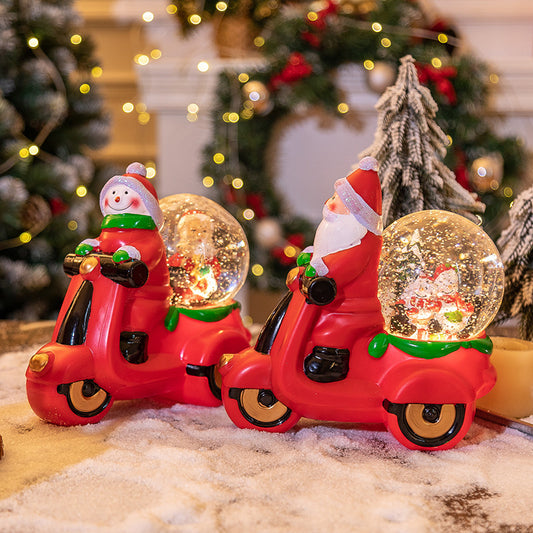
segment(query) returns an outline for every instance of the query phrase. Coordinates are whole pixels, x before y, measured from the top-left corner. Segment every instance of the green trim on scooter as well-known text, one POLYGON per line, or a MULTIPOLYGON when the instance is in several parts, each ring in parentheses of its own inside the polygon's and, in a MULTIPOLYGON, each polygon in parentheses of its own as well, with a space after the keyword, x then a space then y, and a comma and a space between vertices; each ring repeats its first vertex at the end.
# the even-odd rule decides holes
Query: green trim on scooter
POLYGON ((215 322, 226 318, 233 310, 242 308, 239 302, 233 302, 227 305, 219 307, 198 309, 181 308, 173 306, 170 307, 165 318, 165 325, 166 329, 172 332, 177 327, 180 315, 184 315, 199 321, 208 322, 215 322))
POLYGON ((461 341, 420 341, 398 337, 385 333, 380 333, 373 338, 369 345, 368 352, 373 358, 379 358, 383 356, 390 344, 410 355, 414 357, 426 359, 432 359, 445 356, 457 350, 462 347, 466 349, 472 348, 482 353, 489 355, 492 353, 493 344, 491 340, 488 336, 484 338, 461 341))

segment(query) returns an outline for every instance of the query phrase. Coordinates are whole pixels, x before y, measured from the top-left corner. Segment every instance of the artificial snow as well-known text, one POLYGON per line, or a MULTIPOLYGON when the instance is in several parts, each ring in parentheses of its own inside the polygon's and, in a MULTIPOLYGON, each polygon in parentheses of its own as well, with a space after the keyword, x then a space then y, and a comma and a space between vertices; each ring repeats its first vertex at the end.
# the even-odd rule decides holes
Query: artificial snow
POLYGON ((0 433, 4 439, 5 455, 0 462, 0 532, 121 532, 136 533, 172 531, 190 533, 243 531, 280 532, 356 532, 533 531, 533 511, 530 498, 533 488, 533 438, 519 432, 480 421, 473 424, 465 439, 453 450, 441 452, 407 451, 381 428, 303 420, 289 433, 277 434, 235 428, 223 409, 179 405, 163 408, 148 401, 117 402, 103 421, 95 425, 64 428, 48 424, 36 418, 26 401, 24 370, 32 349, 0 355, 0 433))

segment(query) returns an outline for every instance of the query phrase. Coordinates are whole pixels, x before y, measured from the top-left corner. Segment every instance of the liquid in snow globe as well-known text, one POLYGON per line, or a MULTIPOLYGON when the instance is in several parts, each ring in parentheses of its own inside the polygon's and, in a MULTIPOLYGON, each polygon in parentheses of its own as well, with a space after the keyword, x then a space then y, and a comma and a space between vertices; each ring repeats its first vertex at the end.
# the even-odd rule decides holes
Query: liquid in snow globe
POLYGON ((385 321, 385 328, 390 334, 410 339, 436 341, 455 341, 478 337, 494 318, 502 301, 504 284, 504 269, 498 250, 490 238, 478 225, 466 218, 454 213, 438 210, 428 210, 410 214, 396 221, 383 231, 383 245, 379 270, 379 286, 378 293, 385 321))

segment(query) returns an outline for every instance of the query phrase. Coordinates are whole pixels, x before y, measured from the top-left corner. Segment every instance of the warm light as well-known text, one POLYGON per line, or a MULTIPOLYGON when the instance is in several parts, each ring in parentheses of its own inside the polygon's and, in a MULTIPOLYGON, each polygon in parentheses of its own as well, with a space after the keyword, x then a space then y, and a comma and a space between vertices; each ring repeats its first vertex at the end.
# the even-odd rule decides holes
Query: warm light
POLYGON ((348 112, 349 111, 349 107, 347 103, 346 103, 343 102, 338 104, 337 109, 340 112, 338 113, 344 114, 348 112))
POLYGON ((374 66, 375 66, 373 61, 371 60, 365 60, 363 64, 363 65, 365 69, 370 71, 373 70, 374 66))
POLYGON ((92 68, 91 73, 94 78, 98 78, 102 76, 103 72, 103 70, 100 66, 96 66, 92 68))
POLYGON ((205 176, 202 181, 203 185, 207 188, 209 188, 213 186, 214 184, 214 179, 210 176, 205 176))
POLYGON ((148 64, 150 60, 150 58, 145 54, 139 54, 134 57, 134 61, 138 64, 143 66, 148 64))
POLYGON ((253 110, 245 107, 241 113, 240 115, 242 119, 246 120, 251 119, 254 115, 254 114, 253 110))
POLYGON ((154 178, 156 174, 156 169, 154 165, 153 167, 153 162, 150 167, 148 163, 146 167, 146 172, 147 172, 146 176, 148 179, 152 179, 154 178))
POLYGON ((381 45, 386 48, 390 47, 392 43, 390 39, 388 38, 382 38, 381 41, 381 45))
POLYGON ((129 113, 133 112, 134 108, 134 107, 133 103, 129 102, 127 102, 123 104, 122 108, 123 112, 128 113, 129 113))
POLYGON ((70 39, 71 43, 75 45, 79 45, 82 41, 82 37, 78 34, 73 34, 70 39))
POLYGON ((81 198, 86 196, 88 191, 87 192, 87 188, 83 185, 81 185, 76 188, 76 195, 81 198))
POLYGON ((201 23, 202 19, 200 15, 196 14, 189 15, 188 22, 193 25, 197 25, 201 23))
POLYGON ((72 231, 75 231, 78 227, 78 223, 74 220, 70 220, 67 224, 67 228, 72 231))
POLYGON ((187 110, 190 113, 198 113, 199 109, 199 107, 196 103, 192 103, 188 105, 187 110))
POLYGON ((255 217, 255 213, 252 209, 248 208, 243 211, 242 215, 245 220, 251 220, 255 217))
POLYGON ((432 57, 431 63, 434 68, 438 68, 437 69, 442 67, 442 62, 439 58, 435 57, 433 59, 432 57))
POLYGON ((228 121, 232 123, 234 123, 238 122, 239 118, 239 114, 234 112, 232 112, 228 114, 228 121))
POLYGON ((149 11, 145 11, 142 15, 142 18, 144 22, 149 22, 153 21, 154 17, 154 16, 153 12, 149 11))
POLYGON ((39 152, 39 147, 36 145, 30 145, 28 149, 29 154, 33 155, 34 156, 38 154, 39 152))
POLYGON ((145 125, 150 121, 151 117, 149 113, 147 112, 141 112, 143 113, 139 113, 137 118, 139 123, 142 125, 145 125))
POLYGON ((374 22, 373 24, 372 22, 372 30, 377 33, 381 32, 383 28, 382 29, 382 25, 378 22, 374 22))
POLYGON ((23 243, 27 243, 31 241, 32 237, 31 233, 27 232, 22 232, 19 236, 19 240, 23 243))
POLYGON ((135 109, 138 113, 142 113, 146 111, 147 109, 146 103, 140 102, 136 104, 135 109))
POLYGON ((91 88, 89 84, 85 83, 80 86, 79 90, 82 94, 86 94, 90 92, 91 88))
POLYGON ((490 183, 490 188, 495 191, 498 190, 499 186, 499 184, 497 180, 492 180, 490 183))
POLYGON ((188 113, 187 116, 187 120, 190 122, 196 122, 198 119, 198 115, 195 113, 188 113))
POLYGON ((289 245, 284 248, 284 253, 286 256, 291 258, 296 256, 297 252, 296 248, 294 246, 290 245, 289 245))
POLYGON ((222 153, 218 152, 213 155, 213 161, 217 164, 221 164, 225 161, 225 157, 222 153))
POLYGON ((234 178, 232 181, 232 187, 235 189, 240 189, 243 187, 244 183, 242 179, 240 178, 234 178))
POLYGON ((513 196, 513 192, 512 188, 507 186, 507 187, 504 188, 503 191, 504 196, 509 198, 513 196))
POLYGON ((249 81, 249 75, 246 73, 240 73, 238 77, 238 79, 241 83, 245 83, 249 81))
POLYGON ((23 148, 19 150, 19 155, 21 158, 25 158, 29 157, 29 150, 27 148, 23 148))
POLYGON ((39 40, 35 37, 30 37, 27 42, 29 47, 32 48, 37 48, 39 45, 39 40))
POLYGON ((150 56, 153 58, 151 59, 160 59, 162 55, 162 53, 160 49, 154 49, 150 52, 150 56))
POLYGON ((167 13, 173 15, 177 13, 177 6, 173 4, 168 4, 166 8, 167 13))
POLYGON ((317 20, 318 18, 317 12, 311 11, 307 13, 307 17, 309 21, 313 22, 317 20))
POLYGON ((448 142, 447 146, 451 146, 453 144, 453 140, 451 136, 450 135, 446 135, 448 142))
POLYGON ((255 38, 254 39, 254 45, 257 47, 261 47, 265 44, 265 40, 263 37, 259 36, 255 38))
POLYGON ((216 8, 217 10, 223 12, 227 10, 228 5, 227 3, 223 1, 219 1, 218 3, 217 1, 216 8))
POLYGON ((251 270, 252 274, 258 277, 264 274, 264 268, 259 264, 254 264, 251 268, 251 270))
POLYGON ((448 37, 446 34, 440 33, 437 38, 440 43, 444 44, 448 42, 448 37))
POLYGON ((202 61, 198 63, 197 68, 200 72, 206 72, 209 70, 209 66, 208 62, 204 61, 202 61))
POLYGON ((499 77, 497 74, 493 73, 492 72, 489 76, 489 79, 490 83, 495 84, 499 83, 499 77))

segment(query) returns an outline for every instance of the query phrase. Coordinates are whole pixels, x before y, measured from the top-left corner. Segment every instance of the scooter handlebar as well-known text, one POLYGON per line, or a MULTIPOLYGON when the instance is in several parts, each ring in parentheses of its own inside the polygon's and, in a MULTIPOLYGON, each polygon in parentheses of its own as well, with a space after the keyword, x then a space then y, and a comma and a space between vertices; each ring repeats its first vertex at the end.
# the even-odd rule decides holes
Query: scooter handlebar
POLYGON ((320 276, 310 278, 303 275, 300 279, 300 291, 311 304, 322 306, 331 303, 335 299, 337 292, 336 282, 331 278, 320 276))
POLYGON ((138 288, 144 285, 148 278, 148 269, 145 263, 139 260, 131 260, 117 263, 113 260, 111 255, 105 254, 96 254, 94 253, 82 256, 71 253, 66 256, 63 263, 63 268, 68 277, 80 274, 80 267, 85 259, 92 257, 99 261, 100 271, 102 275, 115 282, 127 288, 138 288))

